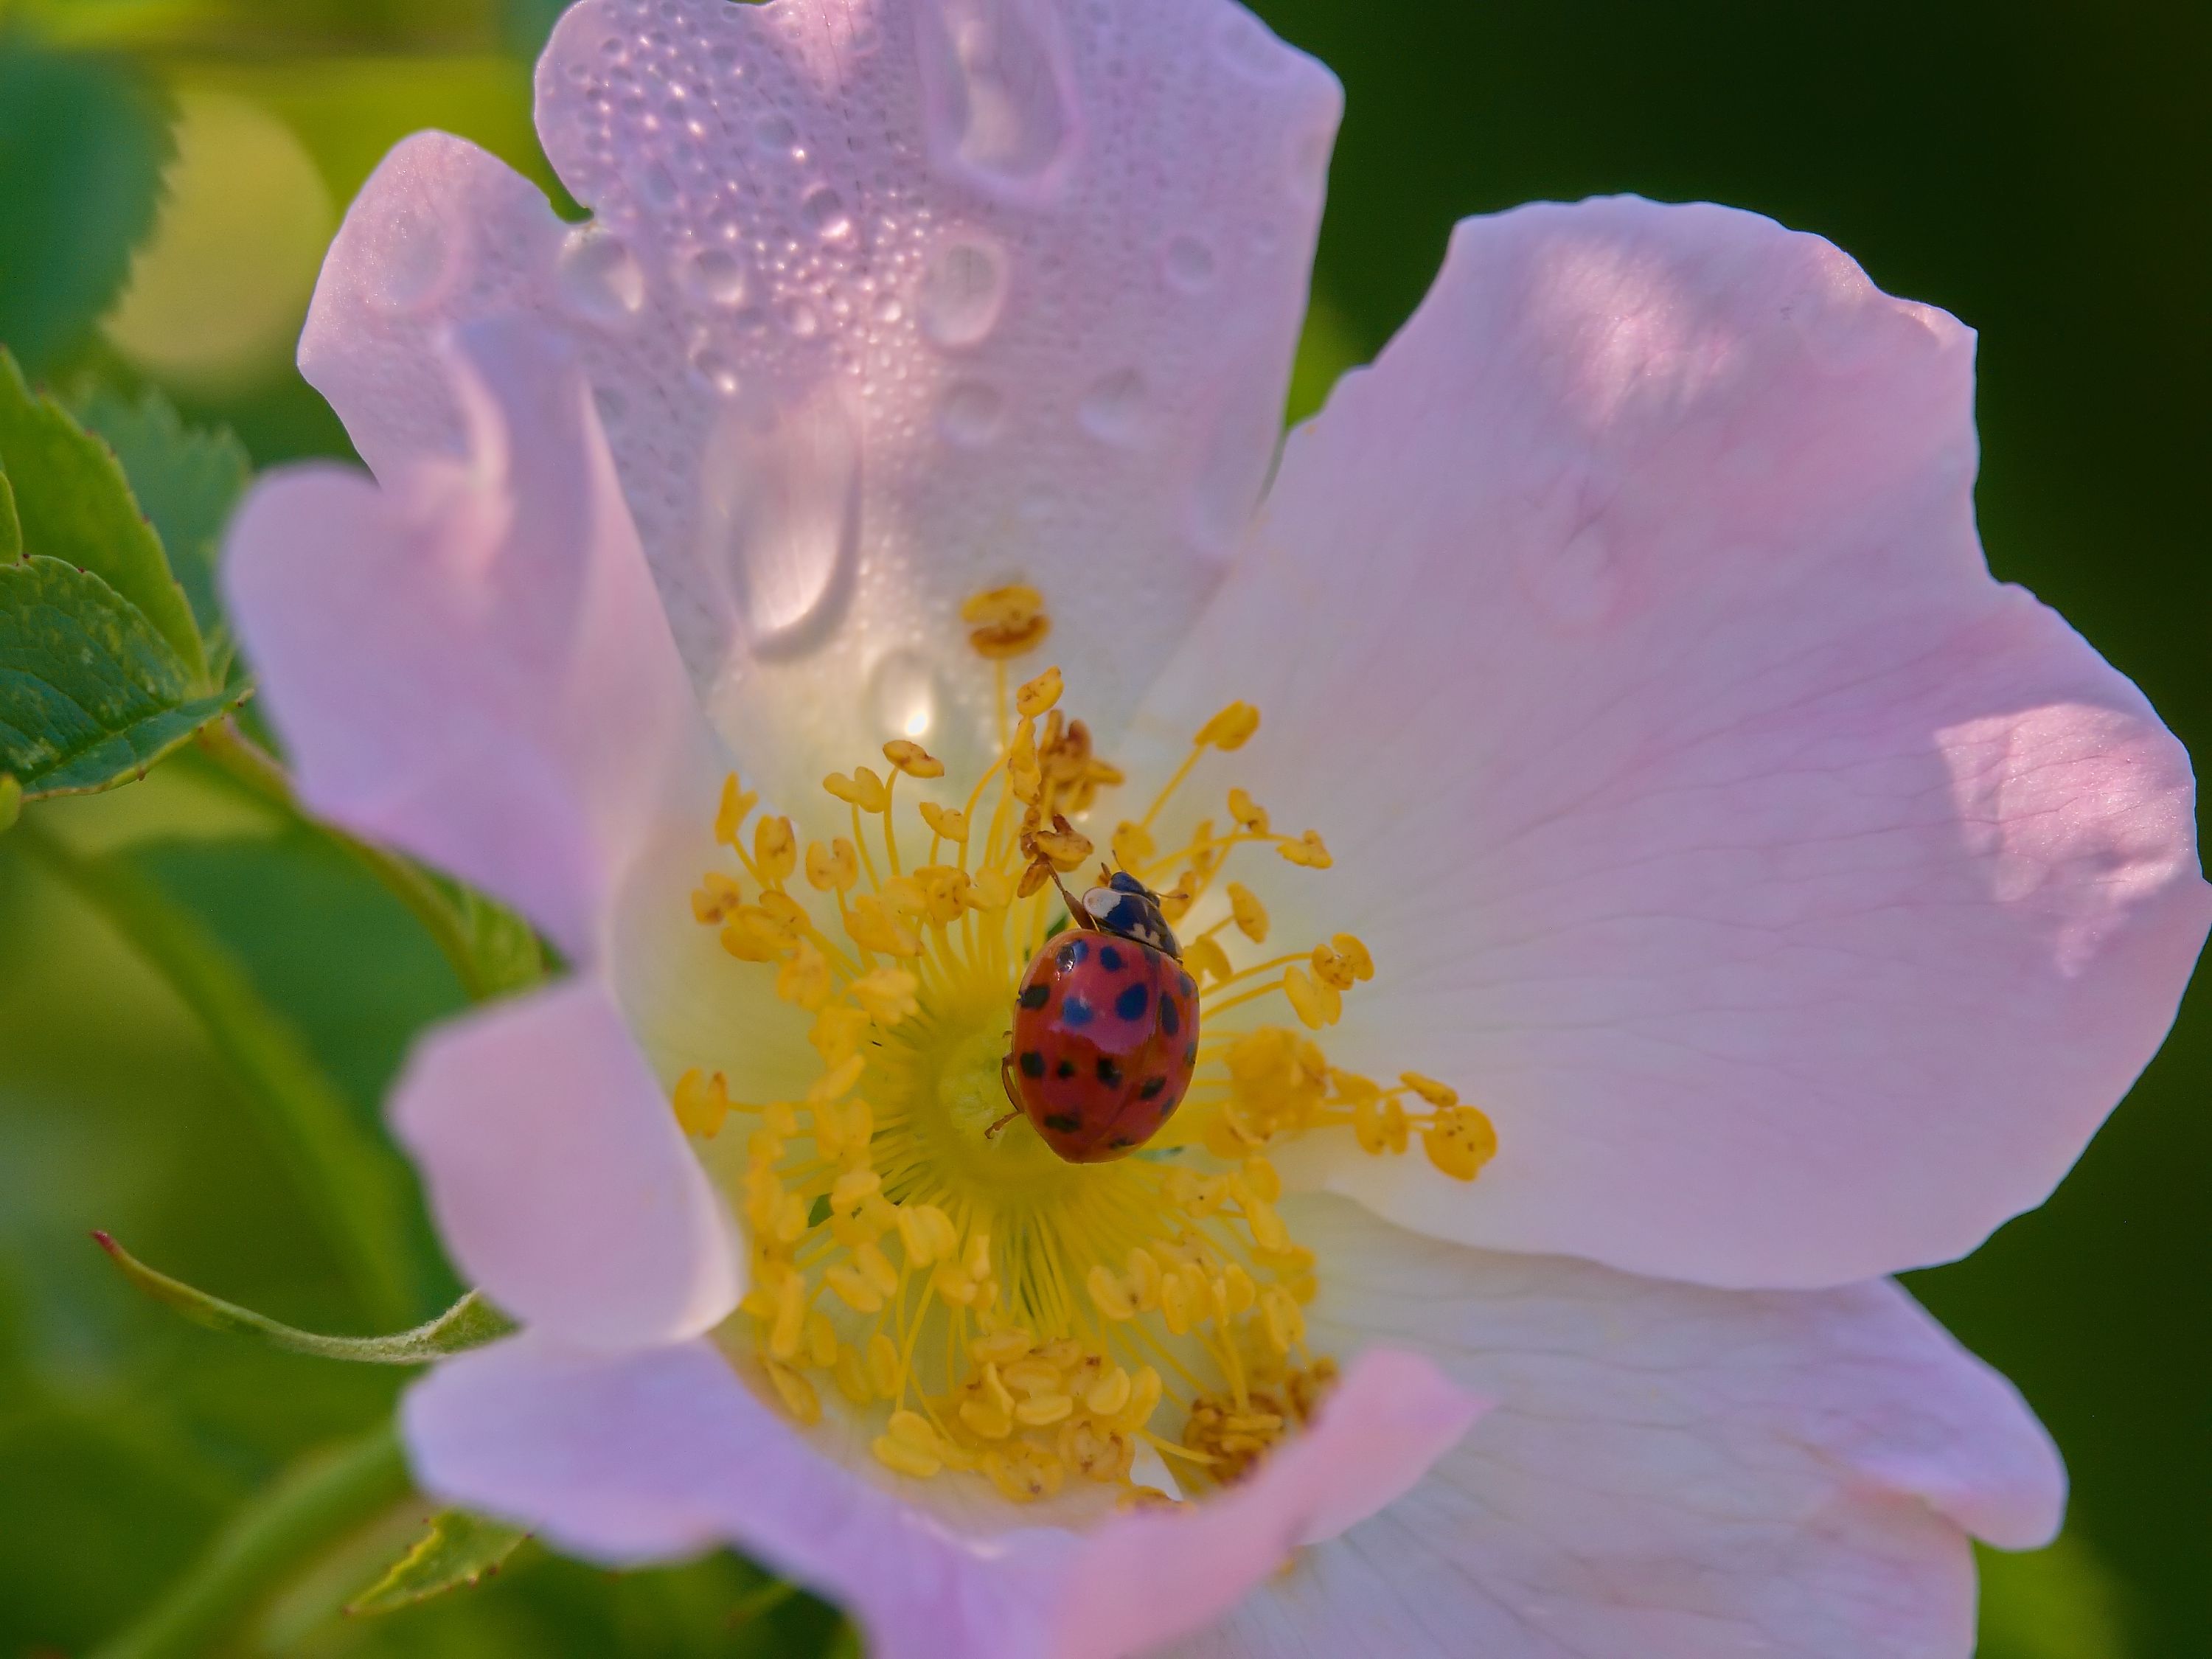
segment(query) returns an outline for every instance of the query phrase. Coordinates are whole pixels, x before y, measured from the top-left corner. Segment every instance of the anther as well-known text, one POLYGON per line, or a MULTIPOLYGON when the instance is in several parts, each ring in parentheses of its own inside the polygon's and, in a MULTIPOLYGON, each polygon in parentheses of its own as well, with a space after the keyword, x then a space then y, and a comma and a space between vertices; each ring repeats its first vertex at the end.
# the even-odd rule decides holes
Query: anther
POLYGON ((988 659, 1001 660, 1021 655, 1042 644, 1052 629, 1041 592, 1027 586, 1013 585, 973 595, 961 606, 961 618, 970 625, 969 643, 977 653, 988 659))
POLYGON ((883 751, 887 761, 900 772, 919 779, 933 779, 943 777, 945 769, 942 762, 935 758, 919 744, 906 739, 895 739, 884 744, 883 751))

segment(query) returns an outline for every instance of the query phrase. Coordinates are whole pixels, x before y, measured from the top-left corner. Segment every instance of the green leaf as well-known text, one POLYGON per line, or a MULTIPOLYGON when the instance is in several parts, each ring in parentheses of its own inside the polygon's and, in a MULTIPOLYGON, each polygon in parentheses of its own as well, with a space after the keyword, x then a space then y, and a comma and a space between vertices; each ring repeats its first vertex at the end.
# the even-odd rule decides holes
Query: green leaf
POLYGON ((521 916, 468 886, 447 883, 476 970, 471 983, 471 994, 477 1000, 486 1000, 531 988, 546 977, 544 951, 536 933, 521 916))
POLYGON ((21 532, 15 505, 13 491, 3 469, 0 471, 0 564, 19 561, 22 555, 21 532))
POLYGON ((191 672, 139 611, 97 574, 46 556, 0 564, 0 768, 16 775, 28 797, 94 793, 132 780, 249 696, 246 686, 203 694, 191 672))
POLYGON ((356 1616, 394 1612, 455 1589, 473 1585, 497 1571, 528 1535, 524 1530, 459 1510, 445 1510, 432 1517, 429 1532, 374 1585, 347 1606, 346 1612, 356 1616))
POLYGON ((372 1322, 389 1324, 417 1316, 419 1267, 408 1223, 410 1182, 398 1154, 378 1133, 361 1123, 296 1027, 260 995, 246 970, 204 923, 121 857, 82 854, 34 820, 17 826, 9 844, 26 848, 94 909, 161 975, 201 1024, 259 1115, 271 1148, 286 1160, 372 1322))
POLYGON ((12 775, 0 774, 0 836, 13 827, 20 816, 23 798, 23 791, 21 784, 12 775))
POLYGON ((221 534, 250 479, 252 466, 244 447, 227 429, 205 430, 187 426, 167 399, 150 389, 134 403, 106 387, 97 387, 77 401, 76 413, 87 429, 106 441, 114 451, 137 503, 160 536, 172 573, 184 590, 203 637, 212 637, 224 623, 216 582, 221 534))
POLYGON ((154 223, 171 147, 167 101, 147 78, 115 59, 53 53, 32 47, 20 33, 0 35, 0 338, 35 369, 44 369, 84 334, 118 292, 129 272, 131 252, 154 223))
POLYGON ((141 612, 186 667, 197 690, 205 690, 206 662, 190 604, 171 572, 159 535, 141 512, 114 453, 78 425, 52 398, 33 392, 7 351, 0 349, 0 470, 9 475, 24 549, 31 555, 58 559, 97 574, 141 612))
POLYGON ((94 1232, 93 1237, 136 1287, 199 1325, 221 1332, 252 1336, 278 1348, 323 1358, 370 1364, 416 1365, 484 1345, 517 1328, 473 1290, 434 1320, 406 1331, 381 1337, 337 1337, 302 1331, 217 1297, 159 1272, 137 1260, 107 1233, 94 1232))

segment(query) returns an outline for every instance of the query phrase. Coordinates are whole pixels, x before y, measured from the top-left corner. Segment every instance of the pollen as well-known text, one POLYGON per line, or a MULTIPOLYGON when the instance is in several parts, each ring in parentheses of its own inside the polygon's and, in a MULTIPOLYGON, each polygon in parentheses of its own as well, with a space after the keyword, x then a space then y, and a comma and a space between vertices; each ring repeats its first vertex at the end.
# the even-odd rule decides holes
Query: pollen
MULTIPOLYGON (((670 1094, 676 1122, 713 1155, 750 1243, 750 1286, 723 1340, 765 1395, 801 1425, 836 1420, 887 1474, 914 1481, 964 1480, 1018 1505, 1093 1484, 1131 1508, 1243 1479, 1310 1417, 1336 1376, 1333 1357, 1310 1348, 1305 1313, 1328 1268, 1292 1235, 1272 1152, 1306 1134, 1332 1133, 1367 1156, 1401 1157, 1417 1143, 1442 1176, 1472 1181, 1498 1152, 1491 1122, 1445 1084, 1410 1070, 1383 1084, 1334 1067, 1316 1040, 1385 974, 1353 933, 1285 944, 1267 900, 1332 864, 1317 831, 1282 832, 1248 789, 1224 778, 1212 815, 1170 807, 1261 731, 1260 710, 1234 702, 1203 723, 1181 766, 1143 811, 1110 810, 1126 780, 1064 702, 1068 687, 1055 666, 1013 685, 1008 665, 1046 640, 1052 623, 1036 591, 1016 585, 975 596, 960 614, 997 687, 999 743, 979 776, 960 778, 909 736, 823 780, 822 808, 804 818, 847 830, 807 837, 732 776, 712 826, 726 866, 702 872, 689 899, 693 919, 804 1020, 820 1070, 793 1098, 749 1101, 725 1072, 686 1071, 670 1094), (1050 936, 1073 924, 1062 885, 1103 859, 1157 893, 1198 1002, 1194 1080, 1180 1110, 1135 1155, 1095 1165, 1062 1163, 1010 1097, 1018 1073, 1042 1059, 1010 1052, 1016 989, 1050 936)), ((1319 890, 1297 894, 1282 917, 1325 912, 1319 890)))

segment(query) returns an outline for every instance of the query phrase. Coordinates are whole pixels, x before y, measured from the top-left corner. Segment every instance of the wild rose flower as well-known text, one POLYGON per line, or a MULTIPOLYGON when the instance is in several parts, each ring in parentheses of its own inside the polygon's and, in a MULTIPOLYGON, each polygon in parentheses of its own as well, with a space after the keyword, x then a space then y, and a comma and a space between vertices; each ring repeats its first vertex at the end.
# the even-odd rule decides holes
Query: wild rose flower
POLYGON ((310 804, 513 900, 561 947, 571 975, 427 1038, 392 1106, 457 1262, 525 1331, 441 1367, 408 1397, 405 1436, 425 1486, 615 1564, 734 1543, 853 1605, 880 1654, 1112 1655, 1182 1638, 1202 1652, 1966 1655, 1973 1619, 1969 1534, 2027 1547, 2056 1529, 2063 1476, 2022 1403, 1878 1276, 1960 1254, 2049 1190, 2158 1043, 2208 926, 2185 758, 2135 690, 2031 597, 1990 580, 1972 529, 1972 337, 1946 315, 1884 297, 1834 248, 1741 212, 1615 199, 1468 222, 1421 311, 1270 466, 1339 100, 1333 80, 1224 0, 587 0, 562 21, 539 71, 540 130, 591 222, 574 227, 481 151, 436 134, 403 145, 366 189, 330 258, 301 354, 379 478, 309 468, 265 483, 235 529, 228 580, 310 804), (1063 1164, 1019 1121, 997 1135, 1016 981, 1060 911, 1039 860, 1069 873, 1109 856, 1163 891, 1204 1021, 1189 1101, 1151 1144, 1109 1164, 1063 1164))

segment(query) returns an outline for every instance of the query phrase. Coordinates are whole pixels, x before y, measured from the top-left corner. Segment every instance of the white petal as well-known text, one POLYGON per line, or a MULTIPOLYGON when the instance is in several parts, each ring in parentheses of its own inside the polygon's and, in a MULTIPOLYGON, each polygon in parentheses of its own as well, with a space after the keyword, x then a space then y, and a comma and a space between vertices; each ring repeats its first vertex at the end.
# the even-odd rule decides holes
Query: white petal
POLYGON ((538 72, 538 122, 550 155, 596 223, 565 228, 527 184, 459 140, 426 134, 396 151, 363 191, 332 252, 302 345, 302 363, 375 467, 458 435, 453 405, 428 368, 427 341, 453 319, 522 309, 566 329, 585 360, 682 649, 738 750, 787 807, 834 758, 844 767, 891 735, 925 735, 964 767, 989 729, 992 676, 968 651, 956 609, 972 592, 1019 579, 1042 588, 1059 620, 1054 646, 1093 719, 1119 723, 1219 572, 1257 497, 1274 448, 1340 95, 1332 77, 1225 0, 790 0, 760 7, 711 0, 586 0, 561 22, 538 72))
POLYGON ((1338 1198, 1314 1197, 1285 1204, 1297 1237, 1319 1255, 1322 1295, 1311 1310, 1316 1342, 1345 1353, 1373 1341, 1421 1350, 1494 1407, 1413 1492, 1261 1589, 1219 1635, 1189 1645, 1188 1654, 1323 1659, 1350 1653, 1493 1659, 1704 1659, 1735 1653, 1814 1659, 1966 1659, 1972 1648, 1974 1581, 1968 1532, 2008 1547, 2033 1547, 2056 1533, 2064 1484, 2055 1451, 2010 1387, 1966 1354, 1891 1284, 1814 1292, 1730 1292, 1639 1279, 1587 1263, 1468 1250, 1397 1231, 1338 1198))

